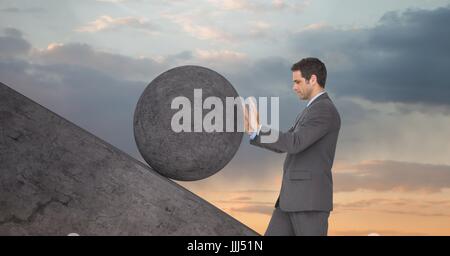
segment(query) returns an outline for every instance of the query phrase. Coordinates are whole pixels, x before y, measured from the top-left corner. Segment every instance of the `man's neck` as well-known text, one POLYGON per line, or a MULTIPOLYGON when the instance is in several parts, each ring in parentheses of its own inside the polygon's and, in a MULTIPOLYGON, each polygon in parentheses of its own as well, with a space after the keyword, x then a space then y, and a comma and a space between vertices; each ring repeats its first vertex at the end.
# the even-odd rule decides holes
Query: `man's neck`
POLYGON ((318 91, 317 91, 311 95, 309 99, 307 100, 309 101, 314 98, 314 97, 320 93, 324 92, 326 90, 322 89, 318 91))

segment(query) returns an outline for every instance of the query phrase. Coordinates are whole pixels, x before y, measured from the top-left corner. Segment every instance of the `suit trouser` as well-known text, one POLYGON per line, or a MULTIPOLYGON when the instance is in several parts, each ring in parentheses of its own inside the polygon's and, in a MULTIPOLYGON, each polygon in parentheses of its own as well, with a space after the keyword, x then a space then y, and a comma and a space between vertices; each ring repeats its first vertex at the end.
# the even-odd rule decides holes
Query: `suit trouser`
POLYGON ((330 212, 326 211, 311 211, 289 212, 285 212, 280 209, 276 207, 273 212, 272 216, 267 229, 264 236, 326 236, 328 228, 328 219, 330 212))

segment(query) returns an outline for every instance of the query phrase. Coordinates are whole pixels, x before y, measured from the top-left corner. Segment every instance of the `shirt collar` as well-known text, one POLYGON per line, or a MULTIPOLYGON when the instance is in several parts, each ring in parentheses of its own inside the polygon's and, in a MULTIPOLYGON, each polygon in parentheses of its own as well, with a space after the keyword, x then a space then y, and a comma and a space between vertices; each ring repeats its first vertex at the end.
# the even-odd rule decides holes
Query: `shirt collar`
POLYGON ((315 96, 308 102, 307 107, 317 98, 321 95, 325 93, 325 91, 323 91, 319 93, 315 96))

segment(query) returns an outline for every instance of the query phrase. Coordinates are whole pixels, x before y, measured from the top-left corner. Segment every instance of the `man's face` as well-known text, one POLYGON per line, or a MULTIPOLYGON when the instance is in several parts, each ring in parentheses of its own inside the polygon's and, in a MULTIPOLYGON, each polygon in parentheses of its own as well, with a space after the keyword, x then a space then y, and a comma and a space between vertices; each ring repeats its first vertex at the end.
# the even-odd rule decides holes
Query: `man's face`
POLYGON ((309 99, 313 89, 312 85, 302 76, 301 71, 293 71, 293 89, 294 91, 300 99, 305 100, 309 99))

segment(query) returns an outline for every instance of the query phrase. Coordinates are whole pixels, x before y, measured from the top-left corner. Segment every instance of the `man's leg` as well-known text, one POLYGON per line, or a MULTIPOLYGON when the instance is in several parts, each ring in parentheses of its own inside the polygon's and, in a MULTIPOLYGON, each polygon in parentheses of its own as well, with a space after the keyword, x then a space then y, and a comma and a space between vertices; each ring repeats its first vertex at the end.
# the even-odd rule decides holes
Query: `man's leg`
POLYGON ((264 235, 267 236, 291 236, 295 235, 290 218, 288 213, 286 212, 281 211, 278 207, 276 207, 273 212, 272 216, 267 229, 264 235))
POLYGON ((301 212, 290 212, 288 213, 294 229, 295 235, 300 236, 326 236, 328 229, 328 220, 330 212, 322 211, 303 211, 301 212))

